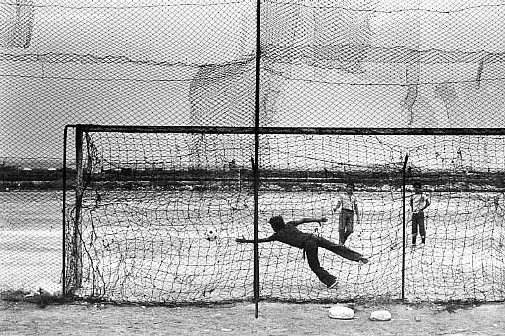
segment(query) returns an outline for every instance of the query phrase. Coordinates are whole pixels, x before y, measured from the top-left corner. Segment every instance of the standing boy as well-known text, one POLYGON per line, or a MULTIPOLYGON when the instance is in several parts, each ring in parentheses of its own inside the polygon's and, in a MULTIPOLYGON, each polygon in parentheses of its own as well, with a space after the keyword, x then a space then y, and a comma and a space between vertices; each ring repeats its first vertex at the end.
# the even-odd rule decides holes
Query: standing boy
POLYGON ((359 212, 357 199, 354 193, 354 183, 347 183, 345 191, 345 195, 341 195, 334 209, 335 213, 340 207, 342 208, 340 213, 339 220, 339 241, 341 245, 344 245, 349 236, 353 233, 354 229, 354 217, 355 213, 359 225, 359 212))
POLYGON ((429 200, 424 194, 422 189, 422 185, 418 182, 413 184, 414 190, 414 195, 412 195, 410 201, 410 205, 412 213, 412 245, 416 246, 417 235, 420 233, 422 246, 424 246, 426 237, 426 227, 425 229, 424 211, 430 204, 429 200))
MULTIPOLYGON (((326 222, 327 218, 303 218, 299 220, 290 221, 285 223, 283 217, 279 216, 271 217, 269 222, 275 233, 268 237, 264 238, 258 239, 259 243, 278 241, 294 247, 301 248, 306 256, 310 269, 314 272, 321 282, 331 289, 336 287, 337 283, 337 278, 321 267, 318 255, 318 248, 321 247, 350 260, 360 262, 365 264, 368 263, 368 259, 364 257, 359 253, 319 236, 313 234, 300 231, 297 226, 304 223, 317 222, 326 222)), ((235 242, 242 243, 254 243, 254 240, 242 238, 237 238, 235 242)))

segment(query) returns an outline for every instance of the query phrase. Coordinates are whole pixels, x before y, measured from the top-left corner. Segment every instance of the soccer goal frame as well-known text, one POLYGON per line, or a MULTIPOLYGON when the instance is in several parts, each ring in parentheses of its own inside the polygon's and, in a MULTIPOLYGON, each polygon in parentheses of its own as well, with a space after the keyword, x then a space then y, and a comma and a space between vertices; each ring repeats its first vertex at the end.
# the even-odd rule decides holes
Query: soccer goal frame
MULTIPOLYGON (((251 136, 250 174, 245 179, 250 186, 254 202, 254 213, 251 230, 255 240, 253 258, 253 297, 256 302, 262 297, 260 290, 260 273, 265 271, 260 261, 258 234, 261 230, 259 220, 259 197, 262 185, 275 181, 279 184, 283 183, 292 188, 300 184, 313 186, 321 182, 329 184, 342 184, 350 178, 356 180, 366 175, 347 173, 340 176, 327 176, 323 178, 310 169, 297 168, 302 174, 291 173, 289 177, 276 175, 275 169, 267 165, 261 165, 262 155, 262 136, 272 136, 369 137, 396 137, 400 136, 417 137, 429 136, 434 137, 468 136, 483 137, 505 137, 505 129, 453 128, 298 128, 276 127, 208 127, 152 126, 92 125, 67 125, 64 132, 63 177, 63 294, 75 295, 83 285, 83 258, 86 252, 83 248, 83 241, 88 238, 83 236, 82 221, 83 196, 89 181, 86 177, 94 169, 90 162, 90 148, 85 149, 88 134, 93 133, 151 134, 236 135, 251 136), (69 156, 68 135, 70 128, 74 133, 74 170, 68 168, 69 156), (257 152, 259 160, 255 163, 254 148, 257 152)), ((401 164, 388 169, 394 171, 396 182, 401 188, 401 265, 397 265, 401 272, 401 290, 395 298, 403 301, 407 300, 406 287, 410 286, 406 277, 406 266, 408 251, 408 207, 407 188, 412 182, 412 173, 409 169, 409 151, 403 152, 401 164)), ((488 294, 470 299, 496 301, 504 298, 505 288, 492 288, 492 297, 488 294)), ((102 287, 97 293, 94 286, 91 290, 93 297, 111 299, 102 287)), ((312 299, 309 289, 307 298, 302 300, 324 300, 319 293, 312 299)), ((438 177, 427 173, 420 180, 426 181, 438 177)), ((499 282, 504 275, 492 269, 499 282)), ((224 183, 220 177, 213 176, 210 180, 224 183)), ((492 172, 492 178, 502 177, 500 172, 492 172)), ((182 303, 202 301, 190 299, 181 299, 182 303)), ((449 294, 443 300, 460 299, 449 294)), ((270 299, 287 300, 283 297, 265 296, 270 299)), ((288 297, 288 301, 292 300, 301 301, 298 297, 288 297)), ((461 299, 469 299, 468 294, 461 299)), ((243 176, 237 180, 245 181, 243 176)), ((206 149, 212 151, 211 145, 206 149)), ((338 300, 350 299, 345 297, 338 300)))

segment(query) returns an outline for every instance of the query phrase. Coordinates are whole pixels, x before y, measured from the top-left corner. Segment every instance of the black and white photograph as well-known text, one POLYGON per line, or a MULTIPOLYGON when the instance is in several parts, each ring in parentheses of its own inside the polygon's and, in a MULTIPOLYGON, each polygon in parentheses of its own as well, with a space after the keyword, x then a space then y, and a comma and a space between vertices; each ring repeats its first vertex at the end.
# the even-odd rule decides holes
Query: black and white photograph
POLYGON ((505 336, 505 0, 0 0, 0 335, 134 335, 293 335, 381 335, 505 336))

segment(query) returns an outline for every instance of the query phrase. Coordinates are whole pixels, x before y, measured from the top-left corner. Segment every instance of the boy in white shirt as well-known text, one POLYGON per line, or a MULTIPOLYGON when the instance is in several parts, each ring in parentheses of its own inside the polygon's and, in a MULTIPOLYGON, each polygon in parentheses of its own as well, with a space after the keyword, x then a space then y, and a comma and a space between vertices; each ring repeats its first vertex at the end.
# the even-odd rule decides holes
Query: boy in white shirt
POLYGON ((412 213, 412 245, 415 247, 418 233, 420 234, 421 238, 421 242, 424 246, 426 237, 426 231, 424 217, 424 211, 430 204, 429 199, 423 194, 422 187, 420 183, 417 182, 413 184, 414 190, 414 195, 412 195, 410 201, 410 205, 412 213))
POLYGON ((359 211, 357 203, 357 197, 353 194, 354 190, 354 184, 349 182, 346 186, 346 192, 345 196, 341 195, 334 209, 335 213, 341 207, 342 207, 339 218, 339 244, 344 245, 349 236, 353 233, 354 229, 354 215, 356 214, 357 220, 359 224, 359 211))

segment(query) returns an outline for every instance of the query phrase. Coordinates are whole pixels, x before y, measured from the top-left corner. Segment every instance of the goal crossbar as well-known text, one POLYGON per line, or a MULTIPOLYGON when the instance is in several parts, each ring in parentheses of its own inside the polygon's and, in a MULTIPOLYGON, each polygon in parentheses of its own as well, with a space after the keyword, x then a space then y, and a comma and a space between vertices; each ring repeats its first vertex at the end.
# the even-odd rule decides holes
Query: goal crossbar
POLYGON ((77 124, 75 125, 68 125, 84 132, 111 132, 134 133, 185 133, 208 134, 303 134, 331 135, 333 134, 346 135, 505 135, 505 128, 368 128, 330 127, 326 128, 322 127, 230 127, 208 126, 146 126, 112 125, 77 124))

